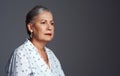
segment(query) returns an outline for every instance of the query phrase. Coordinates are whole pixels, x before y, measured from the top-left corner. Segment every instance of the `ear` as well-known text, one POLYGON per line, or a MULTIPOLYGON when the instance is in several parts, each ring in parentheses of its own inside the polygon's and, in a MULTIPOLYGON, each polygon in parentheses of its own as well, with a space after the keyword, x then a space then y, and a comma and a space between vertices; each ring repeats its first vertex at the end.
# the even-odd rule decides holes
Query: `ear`
POLYGON ((28 30, 31 32, 33 32, 33 24, 31 23, 30 22, 27 26, 28 30))

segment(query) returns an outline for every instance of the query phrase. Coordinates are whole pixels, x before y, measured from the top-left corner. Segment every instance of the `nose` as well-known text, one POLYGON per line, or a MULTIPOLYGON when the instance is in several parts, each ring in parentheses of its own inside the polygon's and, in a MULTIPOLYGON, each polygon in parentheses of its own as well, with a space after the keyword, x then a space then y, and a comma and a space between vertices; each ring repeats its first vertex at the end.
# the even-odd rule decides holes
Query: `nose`
POLYGON ((49 23, 47 28, 48 30, 52 30, 52 26, 51 23, 49 23))

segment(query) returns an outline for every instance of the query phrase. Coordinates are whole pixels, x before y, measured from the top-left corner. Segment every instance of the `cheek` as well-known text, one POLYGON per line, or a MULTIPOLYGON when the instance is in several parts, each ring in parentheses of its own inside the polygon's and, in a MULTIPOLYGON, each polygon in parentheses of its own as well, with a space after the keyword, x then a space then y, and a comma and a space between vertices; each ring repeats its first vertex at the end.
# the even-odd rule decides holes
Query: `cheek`
POLYGON ((54 35, 55 30, 53 27, 52 32, 54 35))
POLYGON ((34 26, 33 30, 35 34, 38 34, 42 32, 42 28, 38 26, 34 26))
POLYGON ((54 32, 55 28, 53 25, 53 28, 52 26, 54 32))

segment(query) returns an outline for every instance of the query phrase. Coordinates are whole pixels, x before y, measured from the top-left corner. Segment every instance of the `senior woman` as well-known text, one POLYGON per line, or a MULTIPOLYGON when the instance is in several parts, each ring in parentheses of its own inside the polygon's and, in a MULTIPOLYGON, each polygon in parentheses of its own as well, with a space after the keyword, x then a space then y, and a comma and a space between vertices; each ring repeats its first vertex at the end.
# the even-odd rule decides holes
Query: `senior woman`
POLYGON ((10 59, 9 63, 7 67, 7 76, 65 76, 63 71, 61 67, 61 65, 59 61, 52 51, 48 48, 46 46, 47 43, 53 39, 54 33, 54 20, 52 12, 47 8, 43 6, 39 5, 37 5, 27 13, 26 18, 26 26, 28 34, 30 37, 30 38, 26 40, 23 44, 16 49, 12 55, 12 57, 10 59))

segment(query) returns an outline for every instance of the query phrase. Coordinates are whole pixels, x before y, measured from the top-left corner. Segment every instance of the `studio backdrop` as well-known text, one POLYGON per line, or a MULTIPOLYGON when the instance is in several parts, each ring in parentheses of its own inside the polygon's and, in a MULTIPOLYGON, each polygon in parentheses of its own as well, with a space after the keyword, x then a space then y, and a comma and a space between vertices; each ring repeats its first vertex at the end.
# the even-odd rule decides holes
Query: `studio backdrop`
POLYGON ((120 76, 120 52, 119 43, 120 33, 119 28, 120 30, 119 24, 120 26, 120 8, 119 1, 115 0, 1 0, 0 3, 0 76, 4 76, 5 74, 5 66, 7 62, 15 48, 16 48, 24 42, 28 37, 26 32, 25 21, 25 17, 27 12, 34 6, 39 4, 47 7, 53 12, 55 19, 55 35, 54 40, 47 45, 50 49, 51 48, 61 62, 63 69, 66 75, 67 76, 120 76))

